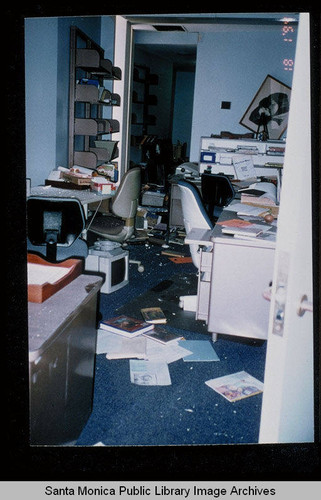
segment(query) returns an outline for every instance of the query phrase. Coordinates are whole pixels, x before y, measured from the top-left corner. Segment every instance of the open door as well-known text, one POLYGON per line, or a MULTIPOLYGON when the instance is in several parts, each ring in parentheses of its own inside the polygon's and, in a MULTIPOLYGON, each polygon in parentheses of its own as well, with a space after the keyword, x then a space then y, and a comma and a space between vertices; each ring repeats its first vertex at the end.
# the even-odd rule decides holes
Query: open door
POLYGON ((312 213, 311 186, 311 136, 310 113, 310 57, 309 14, 305 13, 300 15, 290 108, 278 228, 270 317, 259 442, 264 443, 298 443, 314 441, 314 382, 312 288, 312 213))

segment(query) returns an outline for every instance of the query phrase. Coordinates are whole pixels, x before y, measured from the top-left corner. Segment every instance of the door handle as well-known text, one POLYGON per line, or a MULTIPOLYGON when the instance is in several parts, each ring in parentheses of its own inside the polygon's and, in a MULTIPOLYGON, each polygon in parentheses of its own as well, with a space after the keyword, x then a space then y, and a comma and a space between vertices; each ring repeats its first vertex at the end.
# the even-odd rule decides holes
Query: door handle
POLYGON ((311 301, 308 301, 308 299, 307 295, 303 295, 301 298, 297 311, 298 316, 302 317, 305 313, 306 312, 313 312, 313 305, 311 301))
POLYGON ((271 301, 272 289, 272 282, 270 282, 269 286, 264 290, 262 294, 264 299, 268 301, 271 301))

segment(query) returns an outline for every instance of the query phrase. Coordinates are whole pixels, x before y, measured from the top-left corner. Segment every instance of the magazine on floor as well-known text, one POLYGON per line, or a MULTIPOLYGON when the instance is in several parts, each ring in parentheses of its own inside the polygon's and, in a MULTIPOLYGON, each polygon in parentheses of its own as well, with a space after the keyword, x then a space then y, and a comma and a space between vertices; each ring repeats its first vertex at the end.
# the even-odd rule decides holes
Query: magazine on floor
POLYGON ((263 383, 243 370, 232 374, 209 380, 204 383, 229 401, 234 402, 263 392, 263 383))

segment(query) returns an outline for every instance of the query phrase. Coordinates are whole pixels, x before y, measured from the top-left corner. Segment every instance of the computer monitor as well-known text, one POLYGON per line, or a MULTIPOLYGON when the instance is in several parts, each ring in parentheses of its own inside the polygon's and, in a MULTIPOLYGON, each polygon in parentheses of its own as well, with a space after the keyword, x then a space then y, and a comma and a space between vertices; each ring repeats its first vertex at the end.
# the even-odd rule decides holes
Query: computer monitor
POLYGON ((129 252, 121 247, 120 243, 105 240, 103 241, 99 240, 89 249, 89 253, 85 263, 85 271, 93 271, 97 273, 103 273, 105 280, 101 288, 101 292, 108 294, 117 290, 128 284, 129 252))
POLYGON ((203 203, 211 219, 217 219, 221 214, 224 207, 231 203, 235 196, 235 192, 232 184, 229 178, 225 175, 215 174, 204 172, 201 176, 201 187, 203 203))

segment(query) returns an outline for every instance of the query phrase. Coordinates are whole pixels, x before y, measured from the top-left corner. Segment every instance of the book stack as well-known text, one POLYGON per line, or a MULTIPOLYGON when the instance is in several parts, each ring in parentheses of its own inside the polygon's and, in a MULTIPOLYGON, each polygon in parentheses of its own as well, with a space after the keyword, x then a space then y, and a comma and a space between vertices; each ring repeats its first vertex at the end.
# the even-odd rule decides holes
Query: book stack
POLYGON ((252 185, 247 189, 240 190, 241 194, 241 203, 267 208, 272 207, 276 207, 276 185, 271 182, 260 182, 252 185))
POLYGON ((252 237, 254 238, 262 234, 264 230, 267 230, 265 226, 260 224, 251 224, 250 226, 244 227, 223 227, 222 229, 222 233, 226 234, 230 234, 235 236, 238 237, 252 237))
POLYGON ((153 329, 154 325, 143 321, 139 319, 130 317, 125 315, 121 315, 110 319, 102 320, 100 323, 100 328, 108 331, 122 335, 129 338, 133 338, 148 331, 153 329))

